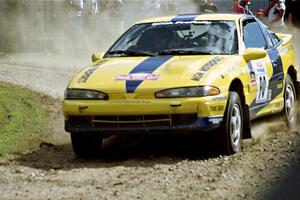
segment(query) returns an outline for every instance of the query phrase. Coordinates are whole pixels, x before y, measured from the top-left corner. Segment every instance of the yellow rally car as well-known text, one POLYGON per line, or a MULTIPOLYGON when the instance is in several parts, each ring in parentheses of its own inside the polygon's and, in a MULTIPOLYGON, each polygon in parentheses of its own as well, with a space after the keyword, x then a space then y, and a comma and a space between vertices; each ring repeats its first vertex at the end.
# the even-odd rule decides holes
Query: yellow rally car
POLYGON ((73 150, 78 157, 88 157, 99 153, 103 138, 114 134, 131 134, 192 132, 198 132, 218 130, 216 140, 220 141, 225 154, 232 154, 239 151, 242 138, 251 137, 250 120, 263 116, 278 113, 283 113, 290 128, 294 126, 297 120, 296 111, 296 100, 299 74, 295 61, 295 54, 291 42, 291 35, 285 34, 275 34, 253 16, 247 15, 223 14, 208 14, 206 15, 182 15, 145 20, 137 23, 121 36, 106 53, 97 53, 92 56, 93 63, 75 76, 66 89, 63 107, 65 119, 65 128, 71 135, 73 150))

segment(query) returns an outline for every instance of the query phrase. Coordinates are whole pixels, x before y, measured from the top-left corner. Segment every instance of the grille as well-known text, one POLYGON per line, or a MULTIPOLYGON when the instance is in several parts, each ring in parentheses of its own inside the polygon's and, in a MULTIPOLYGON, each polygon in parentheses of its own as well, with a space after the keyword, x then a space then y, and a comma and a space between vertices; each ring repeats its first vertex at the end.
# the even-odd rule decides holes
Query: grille
POLYGON ((197 119, 197 114, 180 114, 176 115, 141 115, 119 116, 72 116, 68 118, 68 122, 72 127, 76 127, 80 128, 84 127, 107 128, 119 128, 128 127, 132 128, 137 127, 148 127, 167 126, 182 125, 186 125, 193 124, 197 119))

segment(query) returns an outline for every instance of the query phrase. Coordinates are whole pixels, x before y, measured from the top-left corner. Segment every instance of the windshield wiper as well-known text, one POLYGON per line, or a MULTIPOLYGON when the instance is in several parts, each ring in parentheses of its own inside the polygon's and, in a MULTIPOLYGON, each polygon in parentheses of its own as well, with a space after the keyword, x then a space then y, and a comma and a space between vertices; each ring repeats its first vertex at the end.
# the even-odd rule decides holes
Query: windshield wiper
POLYGON ((156 54, 148 52, 143 51, 129 50, 114 50, 116 51, 111 51, 107 53, 111 55, 114 54, 123 54, 131 56, 150 56, 154 57, 152 56, 157 56, 156 54))
POLYGON ((158 52, 159 55, 213 55, 213 53, 211 52, 198 51, 194 50, 166 50, 158 52))

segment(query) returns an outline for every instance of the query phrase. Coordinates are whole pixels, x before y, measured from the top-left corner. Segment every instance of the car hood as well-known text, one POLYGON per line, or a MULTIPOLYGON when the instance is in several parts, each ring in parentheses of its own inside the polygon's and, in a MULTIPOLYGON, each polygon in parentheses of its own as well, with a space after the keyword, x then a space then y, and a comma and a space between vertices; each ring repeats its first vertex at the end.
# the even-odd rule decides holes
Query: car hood
POLYGON ((198 56, 170 56, 148 57, 130 57, 106 58, 101 60, 86 68, 76 75, 69 85, 69 88, 82 88, 102 91, 108 93, 141 93, 157 91, 157 90, 169 88, 199 85, 211 83, 215 78, 210 78, 209 73, 214 69, 220 66, 229 65, 225 63, 233 63, 232 59, 235 59, 239 56, 202 55, 198 56))

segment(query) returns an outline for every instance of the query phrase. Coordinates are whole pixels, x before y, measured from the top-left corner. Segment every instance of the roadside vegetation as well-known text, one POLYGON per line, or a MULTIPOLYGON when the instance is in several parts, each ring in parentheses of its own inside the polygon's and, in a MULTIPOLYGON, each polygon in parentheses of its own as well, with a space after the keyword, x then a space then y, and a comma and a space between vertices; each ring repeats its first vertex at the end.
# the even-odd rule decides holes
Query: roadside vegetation
POLYGON ((47 113, 41 102, 41 96, 25 88, 8 83, 0 82, 0 156, 4 155, 9 153, 20 152, 27 150, 31 150, 37 148, 41 141, 46 135, 44 132, 44 128, 46 127, 47 113))

